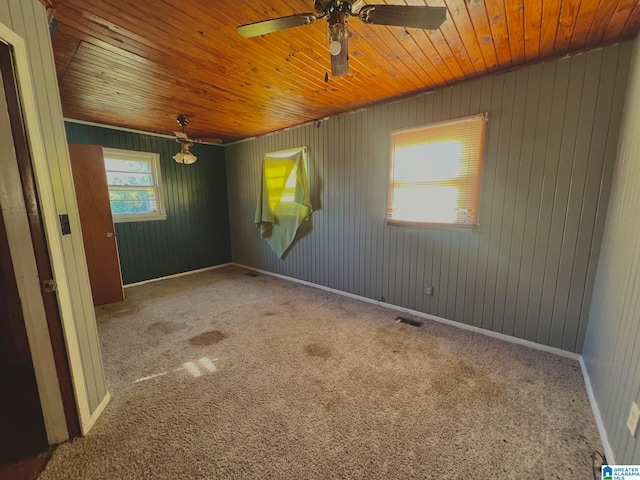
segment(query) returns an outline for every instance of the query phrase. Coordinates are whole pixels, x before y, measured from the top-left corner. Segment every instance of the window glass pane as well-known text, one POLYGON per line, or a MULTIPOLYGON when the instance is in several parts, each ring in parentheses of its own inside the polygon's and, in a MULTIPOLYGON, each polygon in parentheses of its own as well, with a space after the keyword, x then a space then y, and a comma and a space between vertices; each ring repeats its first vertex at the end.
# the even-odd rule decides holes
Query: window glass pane
POLYGON ((395 149, 394 168, 394 182, 431 182, 449 180, 459 177, 463 171, 463 144, 459 141, 446 141, 448 142, 428 143, 399 148, 395 149))
POLYGON ((110 188, 109 193, 110 201, 113 214, 151 213, 154 213, 158 211, 155 192, 153 188, 127 189, 110 188))
POLYGON ((118 185, 127 186, 153 186, 153 176, 149 173, 131 173, 107 171, 107 180, 109 186, 120 186, 118 185))
POLYGON ((401 188, 396 189, 394 193, 392 218, 398 220, 406 221, 440 223, 455 223, 458 215, 458 199, 459 193, 457 187, 445 186, 413 186, 409 187, 401 188))
POLYGON ((107 171, 114 171, 136 173, 151 173, 151 166, 149 162, 143 161, 117 160, 117 159, 105 158, 105 166, 107 171))
POLYGON ((151 213, 155 213, 158 211, 157 206, 157 202, 154 200, 150 200, 146 201, 110 201, 112 214, 130 214, 151 213))

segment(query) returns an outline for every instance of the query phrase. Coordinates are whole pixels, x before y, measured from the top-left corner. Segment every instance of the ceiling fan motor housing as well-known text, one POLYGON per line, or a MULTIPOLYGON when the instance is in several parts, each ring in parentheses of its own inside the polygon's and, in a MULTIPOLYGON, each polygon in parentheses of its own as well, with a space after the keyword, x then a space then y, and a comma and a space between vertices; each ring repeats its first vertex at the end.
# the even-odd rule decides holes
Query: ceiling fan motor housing
POLYGON ((178 124, 184 129, 190 122, 190 118, 185 115, 178 115, 177 120, 178 124))

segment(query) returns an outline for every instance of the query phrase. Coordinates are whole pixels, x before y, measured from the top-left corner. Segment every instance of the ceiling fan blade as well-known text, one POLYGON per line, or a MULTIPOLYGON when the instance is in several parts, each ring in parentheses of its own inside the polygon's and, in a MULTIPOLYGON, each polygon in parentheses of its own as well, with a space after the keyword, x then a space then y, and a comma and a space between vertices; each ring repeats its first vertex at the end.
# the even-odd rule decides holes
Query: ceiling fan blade
POLYGON ((331 72, 333 77, 337 77, 345 75, 349 72, 349 60, 348 41, 348 37, 346 34, 340 36, 338 40, 341 46, 340 51, 337 55, 331 55, 331 72))
POLYGON ((223 140, 218 138, 200 138, 194 141, 198 143, 213 144, 219 144, 223 143, 223 140))
POLYGON ((416 6, 396 5, 367 5, 360 10, 359 15, 360 19, 365 23, 372 24, 396 26, 434 30, 439 29, 446 19, 447 7, 441 7, 416 6))
POLYGON ((309 25, 315 22, 316 16, 310 13, 306 13, 282 17, 264 21, 244 25, 237 27, 237 33, 245 38, 249 38, 300 26, 309 25))

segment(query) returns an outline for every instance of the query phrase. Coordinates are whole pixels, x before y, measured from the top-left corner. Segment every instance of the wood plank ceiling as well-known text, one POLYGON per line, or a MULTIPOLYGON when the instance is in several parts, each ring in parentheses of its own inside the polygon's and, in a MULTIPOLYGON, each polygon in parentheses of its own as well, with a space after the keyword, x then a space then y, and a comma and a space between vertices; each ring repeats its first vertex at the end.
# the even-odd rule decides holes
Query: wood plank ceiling
POLYGON ((449 17, 438 32, 368 25, 353 17, 349 23, 351 74, 324 82, 330 68, 325 21, 252 39, 241 38, 234 30, 239 25, 280 16, 313 11, 311 0, 244 0, 207 2, 196 0, 53 0, 57 25, 53 43, 64 114, 69 118, 166 134, 178 128, 174 117, 184 113, 193 119, 188 131, 193 137, 216 137, 228 142, 273 131, 478 76, 632 38, 640 31, 640 0, 448 0, 366 1, 376 3, 447 6, 449 17))

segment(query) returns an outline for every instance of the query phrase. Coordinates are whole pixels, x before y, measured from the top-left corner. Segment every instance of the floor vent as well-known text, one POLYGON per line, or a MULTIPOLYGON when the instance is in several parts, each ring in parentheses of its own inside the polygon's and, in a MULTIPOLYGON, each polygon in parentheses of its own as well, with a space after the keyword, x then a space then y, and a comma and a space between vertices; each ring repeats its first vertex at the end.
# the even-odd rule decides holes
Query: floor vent
POLYGON ((245 274, 252 277, 258 277, 259 275, 258 273, 254 272, 249 272, 245 274))
POLYGON ((399 316, 395 319, 396 323, 400 323, 416 327, 418 327, 418 328, 423 326, 425 322, 424 321, 416 320, 404 317, 399 316))

